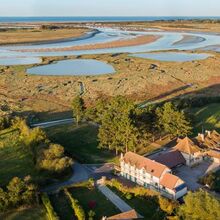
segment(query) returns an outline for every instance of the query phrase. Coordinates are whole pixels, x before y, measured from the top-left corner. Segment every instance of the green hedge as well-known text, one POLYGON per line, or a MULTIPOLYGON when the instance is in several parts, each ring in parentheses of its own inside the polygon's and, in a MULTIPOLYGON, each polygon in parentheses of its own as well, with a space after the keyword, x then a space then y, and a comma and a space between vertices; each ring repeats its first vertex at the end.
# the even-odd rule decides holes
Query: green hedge
POLYGON ((52 206, 49 198, 47 194, 45 193, 44 192, 41 196, 41 198, 43 205, 44 205, 47 212, 48 219, 51 220, 59 220, 59 218, 55 211, 54 212, 53 206, 52 206))
POLYGON ((83 220, 87 219, 85 217, 85 213, 83 209, 79 204, 78 200, 74 199, 71 194, 66 187, 64 190, 65 194, 68 198, 71 204, 72 209, 74 210, 75 216, 76 216, 78 220, 83 220))

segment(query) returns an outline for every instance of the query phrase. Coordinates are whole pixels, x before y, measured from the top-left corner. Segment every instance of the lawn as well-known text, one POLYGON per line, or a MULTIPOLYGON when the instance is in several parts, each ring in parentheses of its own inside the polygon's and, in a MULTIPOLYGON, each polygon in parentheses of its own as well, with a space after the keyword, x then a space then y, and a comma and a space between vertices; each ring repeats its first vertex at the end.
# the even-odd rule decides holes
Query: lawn
POLYGON ((35 176, 36 176, 36 172, 34 166, 33 159, 32 161, 32 156, 29 149, 20 142, 19 139, 18 132, 14 130, 9 129, 2 131, 0 134, 0 168, 1 166, 0 173, 0 186, 3 185, 7 184, 12 178, 16 176, 19 177, 23 177, 22 178, 28 175, 35 176))
POLYGON ((107 186, 125 201, 141 215, 144 216, 144 219, 158 220, 162 220, 165 219, 165 215, 163 211, 161 211, 156 197, 147 197, 149 198, 137 196, 130 199, 127 199, 124 194, 115 188, 113 187, 107 186))
MULTIPOLYGON (((68 189, 71 193, 74 198, 77 199, 87 215, 91 207, 88 206, 91 201, 95 203, 95 208, 94 206, 93 210, 96 214, 95 219, 100 219, 104 216, 111 216, 120 213, 120 212, 111 202, 107 200, 105 196, 100 193, 96 188, 91 188, 91 189, 86 186, 86 184, 82 183, 68 189)), ((50 199, 54 208, 54 209, 60 218, 62 220, 74 220, 77 218, 75 217, 74 216, 74 212, 71 207, 68 199, 65 195, 63 191, 62 191, 57 194, 51 195, 50 194, 50 199)))
POLYGON ((203 127, 203 129, 215 129, 220 130, 220 104, 218 103, 212 103, 214 104, 210 104, 203 107, 195 108, 190 109, 190 112, 194 115, 195 119, 195 125, 194 123, 195 132, 201 132, 203 127))
POLYGON ((96 214, 95 219, 100 219, 104 216, 111 216, 120 213, 120 211, 108 200, 107 199, 102 193, 97 190, 99 189, 89 189, 85 187, 74 187, 70 189, 71 194, 72 192, 73 197, 77 199, 87 214, 90 209, 91 209, 89 206, 89 202, 94 201, 96 205, 94 209, 92 210, 94 210, 96 214))
POLYGON ((60 220, 73 220, 75 219, 73 210, 72 209, 68 200, 65 195, 63 191, 58 194, 54 194, 50 196, 50 200, 53 207, 55 211, 60 218, 60 220))
POLYGON ((62 145, 65 149, 68 154, 82 163, 98 163, 111 162, 115 160, 116 159, 115 154, 106 150, 100 149, 98 147, 97 135, 98 131, 97 127, 92 125, 87 124, 83 124, 78 127, 76 127, 76 125, 69 124, 67 125, 62 125, 45 129, 48 135, 49 139, 56 143, 58 143, 62 145))
POLYGON ((47 217, 44 208, 40 206, 37 206, 37 207, 26 209, 11 212, 4 215, 0 215, 0 219, 9 220, 47 220, 47 217))

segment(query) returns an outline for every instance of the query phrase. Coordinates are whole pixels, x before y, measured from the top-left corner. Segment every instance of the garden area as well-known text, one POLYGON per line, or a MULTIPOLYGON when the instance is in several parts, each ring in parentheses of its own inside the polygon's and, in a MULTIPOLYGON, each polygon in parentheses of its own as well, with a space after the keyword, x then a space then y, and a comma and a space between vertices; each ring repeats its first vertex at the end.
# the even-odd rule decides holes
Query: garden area
MULTIPOLYGON (((78 184, 68 188, 68 191, 74 199, 78 201, 78 203, 81 207, 85 214, 85 216, 88 216, 88 213, 92 210, 95 214, 94 220, 95 219, 100 219, 104 216, 111 216, 120 213, 120 212, 111 202, 107 200, 105 196, 100 193, 95 187, 91 186, 88 182, 83 182, 85 183, 78 184)), ((62 190, 58 194, 50 195, 50 200, 54 210, 57 214, 61 220, 71 220, 76 219, 74 214, 76 210, 73 210, 73 209, 66 193, 62 190)))
POLYGON ((65 125, 61 125, 45 129, 48 136, 51 141, 61 144, 65 149, 65 150, 69 155, 77 160, 82 163, 98 163, 111 162, 115 161, 116 157, 115 158, 114 152, 110 152, 107 150, 98 148, 98 142, 97 138, 98 130, 96 126, 84 123, 78 126, 71 124, 65 125))

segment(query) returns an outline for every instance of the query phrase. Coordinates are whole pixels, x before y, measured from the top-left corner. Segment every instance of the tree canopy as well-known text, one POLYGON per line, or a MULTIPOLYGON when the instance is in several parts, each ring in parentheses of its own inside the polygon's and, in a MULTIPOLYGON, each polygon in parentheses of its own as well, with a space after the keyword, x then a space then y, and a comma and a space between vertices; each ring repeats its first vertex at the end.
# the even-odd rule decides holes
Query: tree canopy
POLYGON ((167 102, 161 107, 156 108, 157 122, 156 124, 159 129, 164 131, 173 136, 185 136, 191 133, 192 128, 189 121, 187 120, 185 115, 183 111, 178 111, 175 107, 171 102, 167 102))
POLYGON ((190 219, 193 220, 209 220, 220 219, 220 202, 213 196, 207 192, 202 190, 195 192, 188 192, 184 199, 185 203, 179 208, 178 215, 181 219, 186 220, 190 219))
POLYGON ((115 150, 117 155, 118 151, 125 152, 129 150, 135 151, 137 141, 138 131, 135 125, 134 120, 132 117, 135 107, 133 103, 124 97, 118 96, 113 98, 99 109, 96 112, 98 120, 100 124, 98 136, 99 142, 99 146, 102 148, 107 148, 111 150, 115 150))
POLYGON ((50 144, 48 148, 46 148, 42 149, 39 153, 38 162, 37 160, 38 166, 41 170, 42 169, 52 172, 59 172, 59 173, 63 171, 67 168, 71 166, 73 163, 72 159, 64 155, 64 149, 61 145, 55 144, 50 144))
POLYGON ((77 124, 77 126, 82 119, 84 114, 84 102, 82 98, 80 97, 82 96, 76 96, 73 100, 72 102, 73 116, 75 119, 77 124))

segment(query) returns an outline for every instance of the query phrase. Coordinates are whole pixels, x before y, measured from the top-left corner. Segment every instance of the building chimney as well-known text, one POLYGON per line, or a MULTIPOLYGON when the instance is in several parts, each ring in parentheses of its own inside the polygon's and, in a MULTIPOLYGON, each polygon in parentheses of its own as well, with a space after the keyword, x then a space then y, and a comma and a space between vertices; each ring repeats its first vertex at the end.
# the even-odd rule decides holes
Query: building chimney
POLYGON ((204 141, 204 134, 198 133, 198 137, 201 138, 202 141, 204 141))
POLYGON ((122 160, 123 160, 123 156, 124 157, 122 152, 120 158, 122 160))
POLYGON ((209 138, 211 138, 211 132, 208 130, 204 131, 207 133, 209 138))

